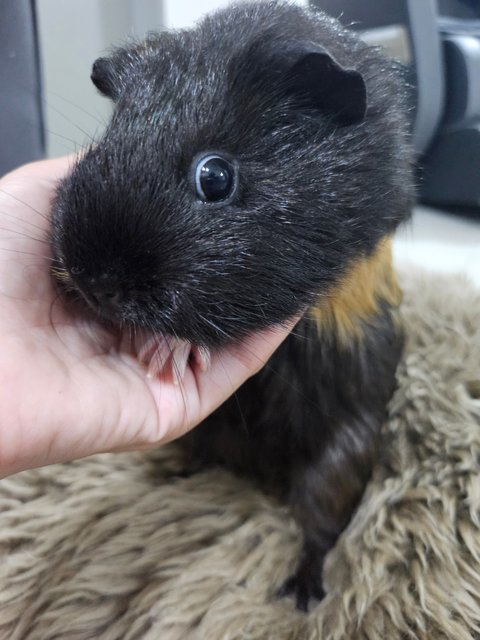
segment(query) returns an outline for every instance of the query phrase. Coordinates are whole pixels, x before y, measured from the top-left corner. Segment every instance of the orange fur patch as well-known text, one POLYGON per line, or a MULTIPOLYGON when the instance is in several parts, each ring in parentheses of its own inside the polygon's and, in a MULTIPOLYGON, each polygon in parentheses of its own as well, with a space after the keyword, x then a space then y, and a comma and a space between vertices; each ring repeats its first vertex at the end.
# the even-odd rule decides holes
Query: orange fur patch
POLYGON ((320 299, 318 303, 308 311, 317 324, 318 331, 333 330, 341 342, 349 342, 352 338, 361 337, 361 323, 377 315, 380 310, 379 304, 383 302, 392 307, 398 307, 402 299, 401 291, 392 264, 392 239, 388 237, 380 242, 372 255, 358 259, 348 267, 345 273, 334 288, 320 299))

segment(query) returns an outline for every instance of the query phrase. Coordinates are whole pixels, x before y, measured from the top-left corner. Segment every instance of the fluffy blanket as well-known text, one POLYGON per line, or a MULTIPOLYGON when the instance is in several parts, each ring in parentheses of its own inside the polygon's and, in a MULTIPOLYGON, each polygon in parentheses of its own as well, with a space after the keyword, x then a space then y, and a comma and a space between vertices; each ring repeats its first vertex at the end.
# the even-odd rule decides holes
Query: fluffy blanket
POLYGON ((22 473, 0 482, 0 639, 11 640, 97 639, 202 640, 394 640, 398 639, 467 640, 480 637, 480 294, 460 278, 405 274, 402 279, 406 297, 403 309, 409 341, 399 373, 399 388, 391 404, 390 418, 383 431, 383 456, 356 515, 327 560, 324 576, 329 595, 306 615, 295 610, 291 599, 276 599, 274 593, 295 566, 300 536, 285 507, 260 493, 247 482, 219 469, 184 478, 179 474, 181 458, 175 445, 147 454, 102 455, 67 464, 22 473))

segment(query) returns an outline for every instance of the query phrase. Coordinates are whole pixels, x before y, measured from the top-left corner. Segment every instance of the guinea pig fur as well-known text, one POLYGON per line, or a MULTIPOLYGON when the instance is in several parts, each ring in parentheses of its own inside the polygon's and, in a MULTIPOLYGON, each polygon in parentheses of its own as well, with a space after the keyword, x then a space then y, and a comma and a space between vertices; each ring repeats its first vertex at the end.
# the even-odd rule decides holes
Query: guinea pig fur
POLYGON ((356 510, 377 455, 380 429, 395 385, 395 372, 402 350, 402 331, 396 314, 401 297, 391 263, 391 237, 398 224, 409 215, 413 192, 405 92, 400 69, 331 18, 282 1, 241 3, 207 16, 195 29, 151 34, 145 41, 120 48, 93 64, 92 79, 99 90, 114 101, 114 112, 103 136, 80 156, 69 176, 59 186, 53 206, 51 242, 59 284, 77 292, 102 321, 143 332, 183 353, 181 369, 192 352, 206 368, 210 353, 256 330, 274 325, 306 310, 300 323, 260 373, 183 441, 192 460, 202 464, 221 463, 237 472, 249 474, 288 501, 303 532, 303 548, 297 570, 278 592, 294 595, 298 607, 306 610, 310 599, 323 597, 322 570, 324 558, 356 510))

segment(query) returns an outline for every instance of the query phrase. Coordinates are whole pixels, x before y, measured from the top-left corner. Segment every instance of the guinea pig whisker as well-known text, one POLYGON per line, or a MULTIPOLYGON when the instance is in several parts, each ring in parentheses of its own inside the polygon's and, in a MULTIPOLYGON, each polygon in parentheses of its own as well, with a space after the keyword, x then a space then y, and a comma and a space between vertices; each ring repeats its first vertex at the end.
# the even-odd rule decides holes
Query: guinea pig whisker
POLYGON ((106 123, 89 111, 76 103, 68 99, 64 96, 53 91, 49 90, 46 92, 50 95, 60 99, 87 115, 93 119, 102 126, 106 124, 106 123))
MULTIPOLYGON (((180 373, 183 367, 183 372, 184 373, 185 369, 184 368, 184 364, 183 360, 185 355, 183 345, 188 344, 191 349, 191 344, 179 338, 178 334, 176 333, 175 329, 172 329, 172 333, 176 342, 173 348, 172 353, 172 358, 178 366, 178 372, 180 373), (178 362, 175 356, 178 349, 178 362)), ((187 363, 188 357, 185 360, 185 364, 187 363)), ((182 373, 181 377, 184 378, 182 373)))
POLYGON ((3 194, 7 195, 15 200, 21 204, 27 207, 34 212, 39 215, 45 220, 50 223, 49 217, 44 213, 40 211, 28 203, 16 196, 2 188, 0 188, 0 192, 5 193, 3 194))
POLYGON ((4 247, 0 247, 0 251, 12 253, 29 256, 40 260, 46 260, 52 262, 54 259, 50 256, 42 255, 38 255, 37 253, 25 251, 4 247))
POLYGON ((46 229, 28 220, 23 219, 20 217, 10 213, 4 211, 0 211, 0 217, 4 217, 9 218, 13 220, 22 224, 28 225, 28 226, 38 230, 39 231, 44 234, 46 233, 46 229))
POLYGON ((290 330, 290 335, 294 336, 298 339, 304 342, 308 343, 312 342, 312 337, 300 333, 294 329, 290 330))
POLYGON ((172 371, 174 384, 179 388, 182 398, 185 415, 187 422, 189 422, 188 409, 188 404, 186 400, 186 396, 183 379, 185 374, 186 368, 188 365, 188 355, 184 356, 183 354, 181 357, 182 362, 178 363, 175 354, 175 349, 172 358, 172 371))
POLYGON ((129 347, 132 352, 134 347, 135 341, 136 329, 135 325, 128 325, 128 331, 129 347))
MULTIPOLYGON (((53 97, 60 99, 81 111, 95 120, 98 124, 102 125, 106 123, 104 123, 92 113, 72 101, 57 93, 51 90, 46 90, 48 91, 42 92, 48 94, 53 97)), ((36 92, 29 86, 20 84, 21 90, 32 96, 37 97, 36 92)), ((51 103, 48 102, 44 95, 42 95, 41 98, 42 103, 47 107, 55 110, 51 103)), ((66 117, 63 113, 59 112, 59 114, 66 118, 66 117)), ((31 122, 29 123, 32 125, 35 123, 31 122)), ((74 122, 71 123, 76 126, 74 122)))
POLYGON ((91 142, 95 142, 94 137, 81 127, 73 120, 67 116, 61 111, 55 107, 45 99, 43 100, 48 107, 50 109, 75 127, 86 136, 91 142))
POLYGON ((60 335, 59 331, 58 331, 56 323, 54 323, 53 316, 54 307, 57 302, 61 301, 62 293, 58 291, 54 298, 51 302, 49 308, 49 322, 51 327, 54 331, 56 335, 65 347, 65 343, 60 335))
MULTIPOLYGON (((34 236, 32 236, 19 230, 14 229, 5 227, 0 227, 0 231, 4 231, 8 233, 12 233, 16 236, 22 237, 32 241, 39 242, 46 245, 50 246, 50 244, 47 239, 38 238, 34 236)), ((6 238, 1 238, 4 239, 8 239, 6 238)))
POLYGON ((163 369, 164 365, 164 361, 162 360, 162 356, 165 355, 165 362, 169 354, 164 353, 168 348, 164 338, 157 335, 154 332, 150 337, 144 340, 142 346, 137 349, 137 358, 142 364, 147 366, 149 375, 155 375, 163 369), (156 358, 160 362, 152 366, 152 362, 156 358))
POLYGON ((71 143, 72 147, 68 147, 67 145, 62 145, 67 151, 77 153, 78 142, 73 139, 52 130, 46 127, 46 131, 50 134, 56 137, 67 141, 71 143))
POLYGON ((183 375, 181 375, 180 371, 175 358, 174 352, 167 337, 165 337, 168 347, 170 351, 170 357, 172 368, 172 374, 176 379, 182 398, 186 421, 188 422, 188 406, 186 400, 186 396, 183 384, 183 375))
MULTIPOLYGON (((232 394, 238 409, 240 417, 241 422, 241 426, 247 435, 250 436, 248 425, 238 396, 238 392, 234 391, 232 394)), ((229 382, 232 389, 232 391, 234 387, 232 383, 228 372, 228 368, 224 364, 220 353, 218 360, 221 365, 225 375, 229 382)))
POLYGON ((231 335, 222 329, 213 321, 207 318, 201 314, 199 312, 198 316, 201 320, 212 327, 217 333, 222 335, 228 339, 231 339, 231 335))

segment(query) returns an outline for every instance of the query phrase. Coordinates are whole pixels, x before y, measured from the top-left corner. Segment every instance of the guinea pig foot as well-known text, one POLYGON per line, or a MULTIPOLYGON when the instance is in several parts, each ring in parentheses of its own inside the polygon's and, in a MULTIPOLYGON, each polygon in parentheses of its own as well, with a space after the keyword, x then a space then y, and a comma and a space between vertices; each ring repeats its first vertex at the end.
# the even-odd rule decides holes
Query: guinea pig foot
POLYGON ((171 360, 172 366, 172 375, 174 384, 179 385, 183 379, 185 374, 189 359, 192 346, 189 342, 176 340, 172 350, 172 356, 171 360))
POLYGON ((138 348, 137 357, 141 364, 148 368, 155 362, 158 371, 159 373, 163 369, 171 355, 171 350, 164 336, 154 335, 145 340, 140 348, 138 348))
POLYGON ((277 597, 285 597, 293 595, 296 602, 296 608, 301 611, 307 612, 309 607, 309 601, 312 599, 321 600, 326 596, 322 584, 321 570, 319 574, 314 567, 310 567, 302 563, 295 574, 289 577, 276 593, 277 597))
POLYGON ((147 369, 147 376, 153 378, 167 371, 170 366, 173 383, 179 385, 183 379, 189 362, 194 363, 202 371, 206 371, 209 369, 211 360, 210 351, 206 348, 193 345, 189 342, 175 338, 170 338, 159 335, 154 335, 147 339, 139 349, 137 355, 138 359, 147 369))
POLYGON ((176 339, 171 339, 160 336, 154 336, 145 343, 143 351, 143 358, 139 356, 141 363, 147 366, 147 376, 152 378, 167 372, 169 366, 174 384, 180 384, 185 374, 191 350, 191 343, 176 339))
POLYGON ((193 345, 191 353, 194 359, 197 364, 202 372, 206 371, 210 368, 211 362, 211 354, 209 349, 205 347, 193 345))

